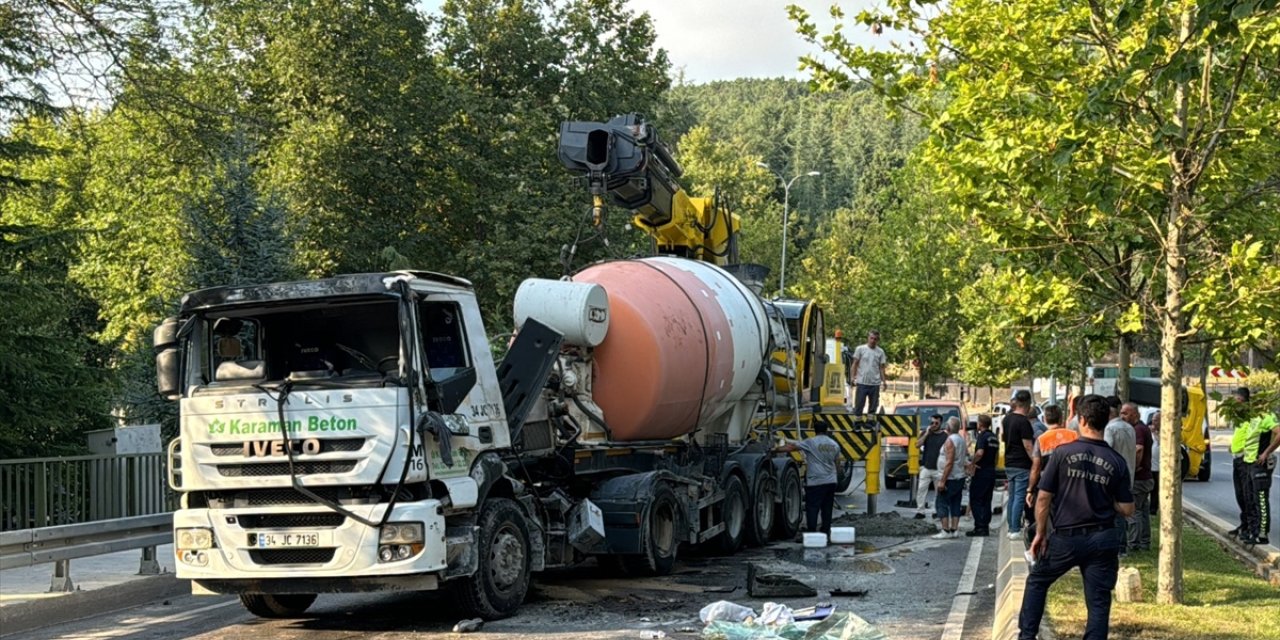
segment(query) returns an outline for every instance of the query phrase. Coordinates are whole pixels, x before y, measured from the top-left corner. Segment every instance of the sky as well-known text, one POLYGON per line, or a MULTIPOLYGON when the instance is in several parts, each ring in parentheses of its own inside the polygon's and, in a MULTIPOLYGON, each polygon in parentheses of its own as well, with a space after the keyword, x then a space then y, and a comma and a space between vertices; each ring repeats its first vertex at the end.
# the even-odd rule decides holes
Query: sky
MULTIPOLYGON (((775 77, 802 78, 806 76, 797 70, 798 58, 807 53, 818 54, 817 48, 803 41, 787 17, 786 4, 793 2, 807 9, 818 21, 820 29, 830 24, 826 17, 831 0, 630 0, 629 5, 637 11, 647 11, 654 21, 658 36, 657 44, 667 50, 675 72, 683 71, 687 82, 700 83, 744 77, 775 77)), ((842 2, 847 13, 854 13, 869 1, 842 2)))
MULTIPOLYGON (((648 11, 655 23, 658 46, 668 51, 674 75, 683 71, 685 82, 700 83, 744 77, 783 77, 799 79, 808 77, 797 70, 799 56, 808 53, 818 54, 816 47, 802 40, 787 17, 786 5, 793 2, 807 9, 814 17, 821 32, 831 25, 826 11, 834 0, 629 0, 629 6, 639 12, 648 11)), ((847 0, 839 3, 850 17, 865 8, 879 4, 874 0, 847 0)), ((869 43, 871 36, 855 25, 846 34, 856 43, 869 43)), ((441 0, 421 0, 419 6, 429 12, 437 12, 441 0)))

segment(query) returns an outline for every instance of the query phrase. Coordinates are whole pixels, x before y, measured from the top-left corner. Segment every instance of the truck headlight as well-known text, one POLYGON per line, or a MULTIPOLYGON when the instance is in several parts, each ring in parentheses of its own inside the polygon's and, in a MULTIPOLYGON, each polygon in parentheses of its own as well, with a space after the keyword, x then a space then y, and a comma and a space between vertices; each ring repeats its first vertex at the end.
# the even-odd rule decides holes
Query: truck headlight
POLYGON ((405 560, 417 555, 424 549, 424 526, 422 522, 414 523, 388 523, 380 529, 378 560, 384 563, 405 560))
POLYGON ((213 537, 212 530, 207 528, 180 528, 175 531, 175 543, 178 549, 187 550, 201 550, 213 548, 213 537))
POLYGON ((420 544, 424 541, 423 524, 419 522, 412 523, 389 523, 382 526, 379 540, 379 544, 420 544))

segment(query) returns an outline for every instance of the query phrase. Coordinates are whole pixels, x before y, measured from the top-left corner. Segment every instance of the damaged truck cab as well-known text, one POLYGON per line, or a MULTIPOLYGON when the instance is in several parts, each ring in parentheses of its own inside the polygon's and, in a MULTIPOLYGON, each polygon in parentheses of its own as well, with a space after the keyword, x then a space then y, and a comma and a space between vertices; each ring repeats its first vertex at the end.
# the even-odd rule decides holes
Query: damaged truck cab
POLYGON ((177 577, 192 580, 194 592, 237 593, 252 613, 275 617, 302 613, 321 592, 433 589, 447 579, 475 582, 480 558, 500 546, 505 565, 486 576, 492 585, 465 585, 490 613, 512 607, 501 602, 505 590, 524 596, 536 524, 530 501, 504 480, 505 466, 493 452, 511 448, 503 399, 473 290, 467 281, 426 272, 347 275, 318 281, 207 289, 184 296, 179 316, 167 320, 154 332, 160 394, 180 401, 181 433, 169 446, 170 485, 183 496, 174 520, 177 577), (472 513, 483 495, 492 498, 487 510, 472 513), (477 537, 491 548, 477 554, 477 537))

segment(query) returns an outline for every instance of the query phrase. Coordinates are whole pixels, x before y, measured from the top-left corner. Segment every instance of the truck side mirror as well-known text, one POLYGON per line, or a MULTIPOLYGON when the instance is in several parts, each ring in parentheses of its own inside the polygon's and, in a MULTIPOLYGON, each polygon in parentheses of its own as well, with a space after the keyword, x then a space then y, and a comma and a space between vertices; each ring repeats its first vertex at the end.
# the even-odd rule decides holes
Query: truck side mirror
POLYGON ((157 390, 159 395, 169 400, 177 400, 181 394, 181 351, 178 344, 178 334, 181 322, 175 317, 169 317, 162 321, 153 332, 153 345, 155 356, 157 390))
POLYGON ((429 400, 438 407, 439 414, 453 414, 467 396, 476 383, 476 371, 474 367, 464 367, 444 380, 434 383, 428 387, 429 400))

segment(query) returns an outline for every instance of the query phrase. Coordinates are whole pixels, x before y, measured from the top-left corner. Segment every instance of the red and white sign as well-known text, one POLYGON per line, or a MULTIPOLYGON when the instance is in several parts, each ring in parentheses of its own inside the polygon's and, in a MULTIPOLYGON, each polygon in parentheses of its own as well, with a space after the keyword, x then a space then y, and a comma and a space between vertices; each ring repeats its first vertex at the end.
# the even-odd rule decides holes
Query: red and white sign
POLYGON ((1244 379, 1248 377, 1246 372, 1238 370, 1228 369, 1224 369, 1220 367, 1212 367, 1209 372, 1212 377, 1217 378, 1244 379))

